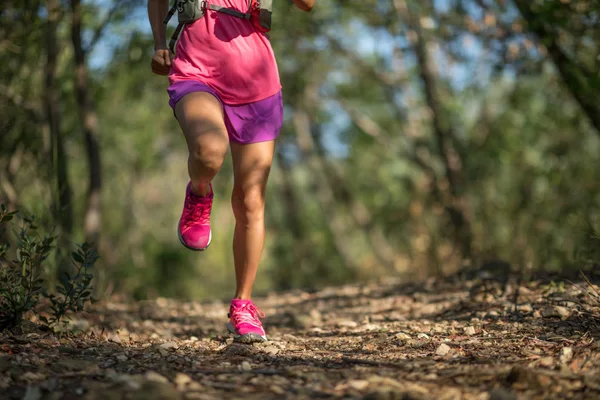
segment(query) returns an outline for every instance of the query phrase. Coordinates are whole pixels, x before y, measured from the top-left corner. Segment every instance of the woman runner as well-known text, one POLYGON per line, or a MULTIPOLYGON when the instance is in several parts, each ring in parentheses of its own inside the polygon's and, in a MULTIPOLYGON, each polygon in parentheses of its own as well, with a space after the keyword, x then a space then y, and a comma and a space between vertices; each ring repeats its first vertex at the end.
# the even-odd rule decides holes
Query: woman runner
MULTIPOLYGON (((252 289, 263 250, 265 234, 264 218, 265 190, 274 154, 275 140, 279 134, 283 119, 283 103, 277 64, 271 44, 254 19, 245 19, 215 10, 210 4, 248 13, 249 0, 213 0, 206 3, 203 17, 183 27, 173 55, 167 46, 166 28, 163 22, 169 8, 169 0, 148 0, 148 14, 153 34, 155 51, 151 64, 153 73, 168 76, 170 84, 168 89, 169 103, 182 130, 188 147, 188 171, 190 180, 186 188, 183 210, 178 226, 178 233, 181 243, 190 250, 204 251, 211 242, 210 214, 213 202, 212 181, 220 170, 229 148, 231 149, 234 172, 234 186, 232 194, 232 207, 236 222, 233 240, 233 250, 236 280, 236 291, 230 305, 228 328, 239 341, 248 343, 267 340, 261 321, 264 315, 251 300, 252 289)), ((308 12, 313 8, 315 0, 292 0, 298 8, 308 12)), ((252 0, 252 8, 258 2, 252 0)))

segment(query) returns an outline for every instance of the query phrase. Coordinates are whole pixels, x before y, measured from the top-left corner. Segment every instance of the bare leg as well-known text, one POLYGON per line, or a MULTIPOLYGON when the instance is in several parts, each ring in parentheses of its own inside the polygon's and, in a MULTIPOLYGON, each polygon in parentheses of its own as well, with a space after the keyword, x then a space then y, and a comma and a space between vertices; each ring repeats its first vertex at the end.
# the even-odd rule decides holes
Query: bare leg
POLYGON ((235 297, 237 299, 251 299, 252 288, 264 247, 265 229, 264 220, 265 192, 268 178, 274 155, 275 141, 269 141, 244 145, 231 143, 234 172, 234 187, 232 195, 232 205, 236 221, 233 243, 233 247, 237 287, 235 297))
POLYGON ((229 147, 229 140, 224 121, 223 110, 221 104, 213 95, 203 92, 193 92, 183 97, 176 105, 175 112, 181 128, 185 136, 189 151, 188 164, 188 170, 192 185, 192 190, 195 194, 203 196, 209 193, 209 185, 221 168, 229 147))

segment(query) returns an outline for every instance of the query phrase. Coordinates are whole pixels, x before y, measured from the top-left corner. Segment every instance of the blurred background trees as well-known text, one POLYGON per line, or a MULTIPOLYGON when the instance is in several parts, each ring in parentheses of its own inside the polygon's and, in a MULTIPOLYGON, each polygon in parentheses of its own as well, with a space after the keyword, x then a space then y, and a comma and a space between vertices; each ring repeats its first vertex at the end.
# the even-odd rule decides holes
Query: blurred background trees
MULTIPOLYGON (((477 267, 491 260, 507 260, 516 271, 560 271, 584 267, 598 261, 594 236, 600 214, 600 5, 595 1, 410 0, 319 1, 311 14, 295 10, 290 1, 276 2, 271 40, 277 55, 284 90, 285 120, 270 181, 267 208, 268 240, 256 292, 296 288, 314 289, 326 285, 398 276, 413 279, 477 267)), ((214 235, 210 250, 201 254, 186 251, 179 243, 175 231, 186 183, 186 147, 168 104, 166 78, 152 75, 149 66, 153 48, 143 0, 8 1, 0 9, 0 202, 37 214, 39 223, 59 234, 65 244, 87 240, 96 243, 101 257, 95 269, 103 291, 136 297, 173 296, 187 298, 226 297, 234 290, 231 245, 233 218, 229 202, 233 174, 227 163, 215 182, 214 235)), ((57 254, 54 267, 59 272, 65 255, 57 254)))

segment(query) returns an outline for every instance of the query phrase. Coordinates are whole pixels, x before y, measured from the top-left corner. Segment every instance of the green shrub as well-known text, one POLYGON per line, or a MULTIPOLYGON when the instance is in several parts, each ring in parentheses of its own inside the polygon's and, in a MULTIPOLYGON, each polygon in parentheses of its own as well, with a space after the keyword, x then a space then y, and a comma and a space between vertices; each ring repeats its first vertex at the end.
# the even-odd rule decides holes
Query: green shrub
POLYGON ((38 314, 41 321, 45 323, 48 327, 52 327, 68 318, 69 313, 83 310, 86 302, 93 301, 91 294, 93 276, 91 270, 98 257, 93 249, 86 242, 70 255, 75 272, 71 275, 67 271, 61 275, 55 293, 50 292, 45 278, 48 274, 46 261, 54 247, 56 237, 48 234, 42 236, 38 231, 34 216, 22 216, 16 211, 8 212, 3 203, 0 208, 0 331, 14 328, 20 325, 25 315, 30 312, 38 314), (6 229, 6 225, 14 225, 15 251, 10 255, 11 245, 10 236, 6 229), (39 310, 41 296, 49 299, 49 307, 39 310), (13 222, 14 217, 19 217, 20 223, 13 222))

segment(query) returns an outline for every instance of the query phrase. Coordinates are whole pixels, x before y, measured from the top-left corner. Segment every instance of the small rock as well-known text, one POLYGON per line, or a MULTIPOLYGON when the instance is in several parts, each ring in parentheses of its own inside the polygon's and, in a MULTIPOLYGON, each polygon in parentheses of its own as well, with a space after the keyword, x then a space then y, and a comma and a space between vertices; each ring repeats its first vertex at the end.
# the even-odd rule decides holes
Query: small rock
POLYGON ((192 383, 192 378, 186 374, 182 373, 177 373, 174 379, 174 382, 176 386, 179 390, 183 390, 191 381, 192 383))
POLYGON ((411 336, 403 332, 399 332, 393 337, 399 340, 407 340, 411 339, 411 336))
POLYGON ((247 357, 255 354, 257 351, 255 347, 237 343, 232 343, 226 347, 222 352, 228 357, 233 357, 238 356, 243 357, 247 357))
POLYGON ((438 307, 436 304, 427 304, 423 306, 418 310, 423 314, 431 314, 435 313, 438 307))
POLYGON ((158 347, 160 348, 168 350, 169 349, 177 349, 179 346, 174 342, 167 342, 162 344, 158 347))
POLYGON ((560 315, 556 309, 556 308, 551 306, 547 306, 543 308, 542 308, 540 312, 542 317, 547 318, 556 317, 560 316, 560 315))
POLYGON ((281 387, 276 385, 271 385, 269 388, 272 392, 276 394, 281 396, 285 394, 285 390, 281 387))
POLYGON ((107 339, 109 342, 113 342, 119 344, 123 343, 122 342, 120 336, 116 333, 109 333, 107 339))
POLYGON ((570 362, 573 356, 573 351, 571 347, 565 347, 561 349, 560 354, 560 362, 563 364, 570 362))
POLYGON ((471 336, 475 335, 476 332, 474 327, 470 326, 465 328, 465 334, 469 336, 471 336))
POLYGON ((187 384, 186 390, 189 392, 199 391, 203 391, 204 389, 204 387, 199 383, 195 381, 192 381, 187 384))
POLYGON ((428 339, 430 338, 429 335, 428 335, 424 333, 419 333, 417 336, 418 339, 428 339))
POLYGON ((289 342, 294 343, 302 342, 304 340, 302 340, 295 336, 291 334, 287 334, 283 335, 282 339, 289 342))
POLYGON ((247 361, 243 361, 240 367, 242 371, 251 371, 252 369, 252 368, 251 364, 247 361))
POLYGON ((338 321, 337 326, 342 327, 352 328, 356 328, 358 325, 358 323, 354 321, 348 320, 341 320, 343 321, 338 321))
POLYGON ((560 306, 556 306, 554 307, 557 313, 563 320, 568 318, 571 314, 571 312, 568 308, 560 306))
POLYGON ((280 351, 276 346, 272 345, 268 345, 262 350, 266 353, 270 355, 277 355, 280 351))
POLYGON ((358 391, 362 391, 366 389, 369 385, 369 382, 365 380, 352 380, 348 382, 348 386, 358 391))
POLYGON ((524 304, 517 307, 517 310, 524 313, 529 313, 533 312, 533 308, 531 304, 524 304))
POLYGON ((119 353, 121 354, 118 354, 114 357, 120 362, 124 362, 128 360, 128 357, 123 353, 119 353))
POLYGON ((363 330, 368 331, 379 330, 381 327, 381 325, 369 323, 368 323, 362 326, 362 328, 363 330))
POLYGON ((436 353, 436 355, 440 356, 444 356, 448 354, 449 353, 451 349, 447 344, 443 343, 437 348, 436 353))
POLYGON ((549 357, 544 357, 539 360, 539 366, 544 367, 549 367, 553 365, 554 364, 554 360, 552 357, 548 356, 549 357))
POLYGON ((167 383, 169 382, 167 378, 153 371, 149 371, 145 373, 144 377, 147 381, 161 383, 167 383))
POLYGON ((165 357, 169 355, 169 354, 168 350, 165 349, 161 347, 160 346, 157 350, 159 354, 163 357, 165 357))

